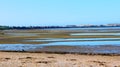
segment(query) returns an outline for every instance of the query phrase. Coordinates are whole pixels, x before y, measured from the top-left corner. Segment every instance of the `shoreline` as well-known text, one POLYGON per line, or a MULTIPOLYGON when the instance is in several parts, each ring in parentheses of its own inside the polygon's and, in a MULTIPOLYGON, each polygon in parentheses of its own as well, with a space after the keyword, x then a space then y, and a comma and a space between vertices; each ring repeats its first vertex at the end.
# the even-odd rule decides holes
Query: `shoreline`
POLYGON ((68 52, 50 52, 46 51, 42 52, 34 52, 30 51, 32 52, 28 51, 0 51, 1 52, 5 52, 14 53, 12 52, 19 53, 30 53, 35 54, 36 53, 40 53, 53 54, 68 54, 75 55, 73 54, 78 55, 88 55, 92 56, 96 55, 103 56, 120 56, 120 54, 112 53, 80 53, 70 52, 72 53, 68 52))
MULTIPOLYGON (((47 46, 40 48, 42 47, 37 47, 33 49, 32 48, 30 49, 25 49, 25 46, 21 46, 21 45, 17 47, 16 46, 14 47, 13 45, 14 49, 7 48, 8 45, 7 45, 5 49, 4 47, 6 46, 2 45, 4 46, 0 48, 2 48, 0 51, 7 52, 19 52, 23 53, 21 52, 26 53, 45 53, 56 54, 54 53, 59 54, 75 54, 90 55, 109 55, 107 56, 112 55, 118 56, 116 55, 120 56, 120 46, 114 46, 108 45, 104 46, 106 45, 100 46, 47 46), (21 48, 23 49, 20 49, 21 48)), ((28 47, 27 45, 26 47, 28 47)), ((33 47, 32 45, 31 47, 33 47)))

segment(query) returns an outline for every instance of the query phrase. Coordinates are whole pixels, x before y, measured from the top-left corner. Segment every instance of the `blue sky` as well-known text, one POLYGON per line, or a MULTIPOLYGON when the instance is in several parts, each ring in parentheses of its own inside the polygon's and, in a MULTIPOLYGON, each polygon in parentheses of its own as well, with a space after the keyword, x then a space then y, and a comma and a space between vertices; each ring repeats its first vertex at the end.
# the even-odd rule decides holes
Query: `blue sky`
POLYGON ((5 25, 16 26, 14 25, 21 26, 28 26, 45 25, 69 25, 74 24, 78 25, 83 24, 99 24, 116 23, 120 23, 120 0, 0 0, 0 25, 5 25))

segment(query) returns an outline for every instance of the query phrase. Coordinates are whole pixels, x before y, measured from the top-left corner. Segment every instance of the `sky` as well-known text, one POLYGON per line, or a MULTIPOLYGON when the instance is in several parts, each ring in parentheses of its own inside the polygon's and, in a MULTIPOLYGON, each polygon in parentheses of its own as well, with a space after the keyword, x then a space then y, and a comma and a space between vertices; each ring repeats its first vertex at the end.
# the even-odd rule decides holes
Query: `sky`
POLYGON ((0 0, 0 25, 17 26, 40 26, 57 25, 72 25, 89 24, 101 24, 116 23, 120 23, 120 0, 0 0))

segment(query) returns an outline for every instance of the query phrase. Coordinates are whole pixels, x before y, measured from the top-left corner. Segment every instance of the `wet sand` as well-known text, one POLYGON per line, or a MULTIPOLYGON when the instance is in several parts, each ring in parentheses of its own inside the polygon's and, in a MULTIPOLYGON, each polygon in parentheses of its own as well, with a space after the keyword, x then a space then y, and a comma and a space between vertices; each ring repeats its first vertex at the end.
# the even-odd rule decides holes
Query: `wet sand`
POLYGON ((30 52, 42 52, 51 53, 66 54, 78 54, 93 55, 99 55, 97 54, 102 55, 120 55, 120 46, 108 45, 99 45, 101 46, 98 45, 96 46, 48 46, 41 48, 38 47, 38 48, 31 50, 27 51, 30 52))
POLYGON ((39 53, 30 53, 14 52, 0 52, 0 67, 120 67, 120 56, 112 56, 96 55, 86 55, 70 54, 55 54, 39 53))
POLYGON ((50 53, 65 54, 77 54, 92 55, 117 55, 115 56, 120 55, 120 46, 118 45, 100 45, 92 46, 88 45, 84 46, 86 45, 82 46, 83 45, 79 46, 74 46, 76 45, 72 46, 61 46, 63 45, 59 46, 61 45, 54 46, 50 46, 36 45, 30 45, 26 44, 28 45, 22 44, 1 44, 0 47, 0 51, 9 52, 22 52, 37 53, 50 53))

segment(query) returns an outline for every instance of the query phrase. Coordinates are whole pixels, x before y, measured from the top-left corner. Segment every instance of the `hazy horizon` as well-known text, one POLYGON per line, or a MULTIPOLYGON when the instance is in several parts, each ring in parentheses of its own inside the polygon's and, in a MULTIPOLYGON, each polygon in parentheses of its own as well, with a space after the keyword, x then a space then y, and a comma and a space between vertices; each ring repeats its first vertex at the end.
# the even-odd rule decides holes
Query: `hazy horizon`
POLYGON ((97 24, 95 25, 103 24, 116 23, 120 23, 120 8, 119 10, 120 4, 120 0, 86 0, 1 0, 0 3, 0 25, 15 26, 47 26, 58 25, 62 26, 67 25, 72 25, 89 24, 97 24))

